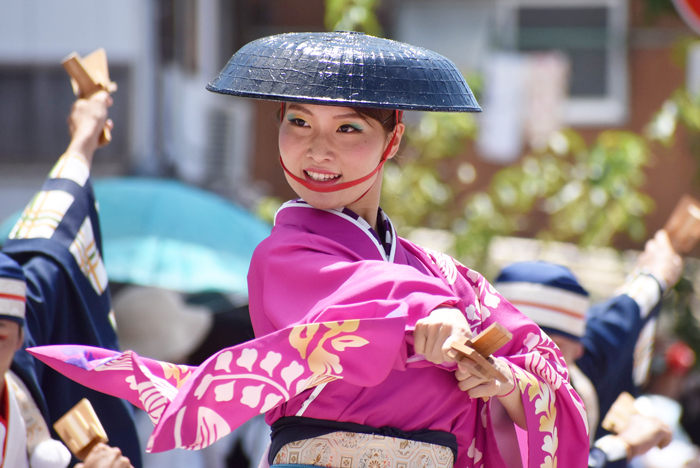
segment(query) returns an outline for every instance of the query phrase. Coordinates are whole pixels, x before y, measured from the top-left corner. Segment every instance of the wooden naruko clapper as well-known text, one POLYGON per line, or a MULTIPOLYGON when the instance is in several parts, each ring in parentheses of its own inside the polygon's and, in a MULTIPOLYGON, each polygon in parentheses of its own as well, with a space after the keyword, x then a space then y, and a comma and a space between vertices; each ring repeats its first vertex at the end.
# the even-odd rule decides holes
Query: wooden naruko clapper
POLYGON ((476 370, 480 373, 480 377, 487 380, 496 379, 504 383, 508 381, 507 377, 500 373, 493 364, 492 354, 512 339, 512 333, 498 323, 494 323, 487 328, 472 339, 464 337, 459 339, 452 343, 450 354, 457 361, 468 358, 476 364, 476 370))
POLYGON ((103 427, 88 399, 84 398, 55 423, 54 428, 65 444, 78 459, 83 461, 94 447, 100 442, 105 443, 109 441, 103 427))
POLYGON ((664 227, 668 234, 671 243, 675 251, 679 254, 686 254, 692 250, 700 239, 700 201, 689 195, 684 195, 678 202, 664 227))
POLYGON ((625 430, 629 423, 631 416, 639 413, 635 405, 635 398, 627 392, 622 392, 615 401, 609 410, 602 422, 601 425, 604 429, 615 434, 618 434, 624 430, 625 430))
MULTIPOLYGON (((75 52, 71 54, 62 61, 63 66, 70 76, 74 94, 79 98, 89 99, 93 94, 103 90, 112 93, 117 90, 117 84, 111 81, 109 77, 108 67, 105 49, 101 48, 82 58, 75 52)), ((107 144, 111 141, 111 132, 107 126, 105 126, 99 140, 99 145, 103 146, 107 144)))

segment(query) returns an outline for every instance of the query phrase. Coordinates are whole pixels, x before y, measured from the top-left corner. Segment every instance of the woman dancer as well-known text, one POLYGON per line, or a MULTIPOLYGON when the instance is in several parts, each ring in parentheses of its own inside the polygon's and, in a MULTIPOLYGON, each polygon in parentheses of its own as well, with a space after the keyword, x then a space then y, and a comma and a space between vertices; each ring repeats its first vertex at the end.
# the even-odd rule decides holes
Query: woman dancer
POLYGON ((94 348, 33 349, 31 354, 87 386, 126 398, 148 411, 156 427, 148 445, 151 452, 179 447, 197 449, 212 443, 254 415, 263 412, 273 429, 267 462, 274 466, 377 467, 401 466, 470 467, 582 467, 587 465, 588 441, 583 405, 570 385, 563 357, 552 341, 496 292, 481 275, 445 255, 423 249, 397 236, 389 218, 379 208, 382 165, 397 153, 405 128, 401 120, 403 110, 467 112, 481 111, 462 76, 450 61, 428 50, 359 33, 280 34, 252 42, 238 51, 208 88, 214 92, 281 102, 279 138, 280 161, 289 183, 301 198, 285 204, 278 212, 272 234, 256 249, 249 272, 250 313, 258 339, 217 353, 196 369, 144 359, 131 352, 117 354, 94 348), (495 354, 495 365, 506 381, 481 379, 470 361, 455 363, 448 353, 451 342, 461 335, 476 335, 495 321, 510 329, 514 338, 495 354))
MULTIPOLYGON (((579 441, 559 451, 562 466, 584 466, 586 456, 574 455, 574 447, 583 448, 587 441, 577 396, 569 386, 559 352, 536 328, 495 292, 478 273, 471 271, 449 257, 423 249, 397 236, 388 217, 379 209, 382 165, 397 153, 404 130, 400 109, 480 111, 462 76, 439 55, 404 44, 352 33, 282 35, 258 41, 237 54, 209 89, 217 92, 282 101, 279 135, 280 161, 290 187, 301 197, 284 205, 278 212, 272 235, 257 248, 249 273, 250 312, 258 337, 294 325, 379 316, 394 305, 406 304, 406 354, 381 383, 366 388, 337 380, 319 385, 266 413, 273 430, 269 462, 280 467, 292 463, 320 466, 364 466, 370 458, 395 467, 403 459, 395 454, 408 443, 415 455, 423 449, 437 466, 451 466, 452 457, 444 457, 444 447, 456 449, 456 466, 499 466, 489 421, 489 397, 497 397, 514 423, 530 432, 531 440, 550 440, 549 462, 557 458, 556 444, 564 429, 579 441), (496 320, 506 326, 516 335, 494 361, 508 381, 482 380, 465 365, 456 366, 448 353, 451 341, 463 334, 477 333, 496 320), (537 375, 541 398, 519 390, 537 375), (551 411, 537 414, 534 405, 551 404, 551 411), (371 443, 370 433, 388 436, 371 443), (293 86, 279 86, 278 74, 293 86), (255 81, 266 74, 272 81, 255 81)), ((536 444, 539 451, 548 451, 546 442, 536 444)), ((547 454, 535 466, 547 465, 547 454)))

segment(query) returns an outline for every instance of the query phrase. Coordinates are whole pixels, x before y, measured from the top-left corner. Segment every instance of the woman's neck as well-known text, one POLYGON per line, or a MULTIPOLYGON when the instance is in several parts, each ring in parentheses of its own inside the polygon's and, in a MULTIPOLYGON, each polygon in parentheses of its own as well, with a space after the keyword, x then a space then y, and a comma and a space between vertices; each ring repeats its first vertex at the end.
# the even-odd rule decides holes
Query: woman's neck
MULTIPOLYGON (((381 179, 376 182, 364 196, 346 207, 361 217, 377 232, 377 224, 381 187, 381 179)), ((381 178, 381 172, 379 176, 381 178)))
POLYGON ((372 228, 376 232, 378 232, 378 207, 373 211, 363 212, 359 212, 351 207, 347 208, 351 210, 357 214, 367 222, 372 228))

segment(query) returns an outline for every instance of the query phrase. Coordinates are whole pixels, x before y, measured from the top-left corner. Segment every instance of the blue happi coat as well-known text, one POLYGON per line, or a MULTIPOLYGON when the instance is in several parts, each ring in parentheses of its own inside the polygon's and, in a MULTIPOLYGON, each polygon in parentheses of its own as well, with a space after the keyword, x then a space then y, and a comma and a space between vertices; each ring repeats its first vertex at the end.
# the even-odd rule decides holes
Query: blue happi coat
MULTIPOLYGON (((600 416, 597 427, 590 428, 597 440, 608 434, 599 424, 621 392, 628 392, 635 397, 639 395, 639 389, 648 375, 656 323, 663 291, 655 278, 647 274, 639 274, 624 285, 622 293, 588 310, 585 333, 581 340, 584 347, 584 354, 575 363, 592 383, 595 390, 600 416)), ((598 447, 592 447, 588 467, 595 468, 626 468, 628 464, 625 458, 613 461, 608 461, 608 455, 598 447)))
POLYGON ((32 358, 24 349, 28 347, 64 343, 83 344, 118 350, 106 272, 102 258, 102 242, 98 217, 98 209, 89 175, 89 169, 81 159, 67 153, 59 160, 41 189, 30 202, 4 244, 1 255, 9 256, 23 268, 27 283, 26 323, 24 348, 16 353, 12 369, 27 385, 50 427, 82 398, 89 399, 105 429, 111 446, 119 447, 136 468, 142 467, 140 450, 130 404, 126 402, 89 389, 66 378, 32 358))

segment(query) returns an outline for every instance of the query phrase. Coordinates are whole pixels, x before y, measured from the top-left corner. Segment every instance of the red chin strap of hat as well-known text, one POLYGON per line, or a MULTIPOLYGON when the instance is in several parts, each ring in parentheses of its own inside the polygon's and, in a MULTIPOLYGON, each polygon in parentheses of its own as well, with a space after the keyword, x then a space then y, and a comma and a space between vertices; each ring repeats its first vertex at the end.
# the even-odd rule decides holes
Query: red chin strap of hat
MULTIPOLYGON (((339 191, 356 186, 368 180, 378 173, 386 161, 393 146, 397 132, 395 130, 389 143, 385 150, 380 161, 377 166, 373 171, 362 178, 338 184, 326 186, 319 186, 312 183, 291 173, 285 165, 281 157, 279 159, 282 167, 286 174, 294 180, 302 185, 306 188, 313 191, 326 193, 339 191)), ((403 112, 396 109, 396 123, 399 124, 403 112)), ((285 103, 282 103, 281 114, 280 121, 283 123, 285 111, 285 103)), ((367 192, 360 197, 361 199, 367 192)))

